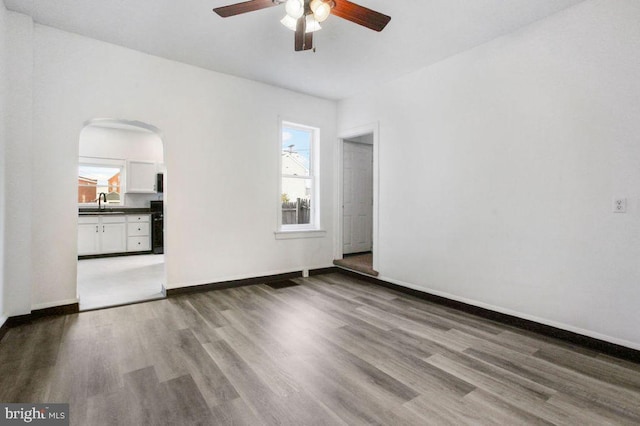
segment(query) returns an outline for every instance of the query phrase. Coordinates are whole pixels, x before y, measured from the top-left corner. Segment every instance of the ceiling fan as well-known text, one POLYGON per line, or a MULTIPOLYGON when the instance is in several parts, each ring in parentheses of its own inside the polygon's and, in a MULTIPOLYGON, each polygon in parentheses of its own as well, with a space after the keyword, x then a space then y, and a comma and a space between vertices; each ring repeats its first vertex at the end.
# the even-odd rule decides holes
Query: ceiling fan
POLYGON ((351 2, 347 0, 250 0, 239 3, 213 9, 218 15, 224 18, 275 6, 285 3, 286 14, 281 23, 295 32, 295 41, 294 45, 295 51, 309 50, 313 48, 313 32, 320 29, 320 23, 327 19, 330 13, 355 23, 379 32, 383 30, 391 18, 388 16, 351 2))

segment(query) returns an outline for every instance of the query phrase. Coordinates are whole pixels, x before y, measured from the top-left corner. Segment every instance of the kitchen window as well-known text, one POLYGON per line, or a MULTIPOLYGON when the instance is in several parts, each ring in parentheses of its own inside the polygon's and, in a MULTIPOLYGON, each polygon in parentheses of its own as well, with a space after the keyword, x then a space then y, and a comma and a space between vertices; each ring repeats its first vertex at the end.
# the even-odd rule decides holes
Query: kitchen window
POLYGON ((280 140, 280 174, 278 208, 278 218, 279 232, 275 233, 277 238, 291 238, 312 236, 313 231, 319 231, 318 184, 318 152, 319 128, 283 121, 281 125, 280 140))
POLYGON ((123 183, 124 181, 123 176, 124 166, 123 161, 117 160, 112 160, 90 159, 86 158, 80 160, 78 168, 78 205, 91 206, 98 204, 98 196, 102 193, 106 194, 106 204, 119 206, 123 205, 123 196, 124 192, 123 183))

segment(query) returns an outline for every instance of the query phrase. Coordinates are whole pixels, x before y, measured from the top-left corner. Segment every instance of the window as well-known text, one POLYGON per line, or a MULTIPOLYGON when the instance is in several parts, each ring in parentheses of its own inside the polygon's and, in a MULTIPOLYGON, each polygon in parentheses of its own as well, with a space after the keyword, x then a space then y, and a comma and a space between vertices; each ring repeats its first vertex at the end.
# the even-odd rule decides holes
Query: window
POLYGON ((98 200, 98 196, 102 193, 106 194, 106 204, 122 205, 123 183, 123 166, 120 161, 104 161, 97 160, 81 159, 78 169, 78 204, 89 205, 97 204, 98 200))
POLYGON ((318 178, 317 174, 318 162, 317 148, 319 135, 319 129, 307 126, 282 121, 281 132, 281 160, 279 212, 280 231, 313 230, 318 230, 318 178))

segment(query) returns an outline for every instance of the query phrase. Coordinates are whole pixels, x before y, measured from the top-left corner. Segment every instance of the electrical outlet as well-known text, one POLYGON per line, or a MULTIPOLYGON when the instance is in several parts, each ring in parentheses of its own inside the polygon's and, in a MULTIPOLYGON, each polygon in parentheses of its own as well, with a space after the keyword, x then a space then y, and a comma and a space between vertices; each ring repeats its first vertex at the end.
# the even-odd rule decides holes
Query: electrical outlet
POLYGON ((616 213, 626 213, 627 202, 626 198, 616 198, 615 200, 614 198, 613 212, 616 213))

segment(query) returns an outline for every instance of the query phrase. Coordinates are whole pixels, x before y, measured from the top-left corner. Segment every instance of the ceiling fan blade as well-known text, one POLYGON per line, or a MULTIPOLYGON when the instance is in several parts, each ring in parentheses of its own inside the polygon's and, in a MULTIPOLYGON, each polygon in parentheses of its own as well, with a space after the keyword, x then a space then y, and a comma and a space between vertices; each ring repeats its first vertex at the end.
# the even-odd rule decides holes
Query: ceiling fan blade
POLYGON ((379 32, 382 31, 391 19, 391 17, 351 2, 347 0, 334 0, 335 4, 331 11, 332 14, 355 23, 379 32))
POLYGON ((297 20, 294 44, 295 51, 301 51, 308 50, 312 49, 313 34, 312 32, 306 33, 306 18, 304 15, 297 20))
POLYGON ((237 15, 262 9, 270 7, 279 5, 281 3, 271 0, 251 0, 239 3, 221 7, 213 9, 215 13, 224 18, 237 15))

